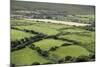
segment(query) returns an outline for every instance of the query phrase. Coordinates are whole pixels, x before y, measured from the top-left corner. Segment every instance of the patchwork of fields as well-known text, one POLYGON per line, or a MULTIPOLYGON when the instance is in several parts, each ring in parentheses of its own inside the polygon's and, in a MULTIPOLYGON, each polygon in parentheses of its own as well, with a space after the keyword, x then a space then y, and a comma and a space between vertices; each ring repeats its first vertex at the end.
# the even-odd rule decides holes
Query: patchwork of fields
POLYGON ((25 19, 17 20, 13 19, 12 21, 11 19, 11 64, 18 65, 35 65, 44 64, 63 63, 76 62, 93 61, 95 60, 95 32, 91 27, 85 26, 85 27, 62 24, 52 23, 50 22, 46 23, 42 21, 27 20, 25 19), (91 29, 88 29, 89 28, 91 29))

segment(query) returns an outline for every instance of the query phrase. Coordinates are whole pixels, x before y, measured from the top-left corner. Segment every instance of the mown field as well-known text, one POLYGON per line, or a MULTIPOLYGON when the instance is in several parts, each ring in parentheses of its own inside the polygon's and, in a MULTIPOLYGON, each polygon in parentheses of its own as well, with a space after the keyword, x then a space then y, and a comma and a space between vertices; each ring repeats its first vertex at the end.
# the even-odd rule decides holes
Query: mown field
MULTIPOLYGON (((48 23, 37 21, 22 19, 17 19, 19 20, 12 19, 11 22, 11 64, 14 65, 31 65, 48 64, 66 63, 73 62, 77 62, 94 61, 95 59, 95 31, 93 26, 87 26, 83 27, 79 26, 74 26, 62 24, 57 24, 49 22, 48 23)), ((81 15, 81 17, 85 17, 83 16, 81 15)), ((87 15, 86 17, 88 17, 87 15)))

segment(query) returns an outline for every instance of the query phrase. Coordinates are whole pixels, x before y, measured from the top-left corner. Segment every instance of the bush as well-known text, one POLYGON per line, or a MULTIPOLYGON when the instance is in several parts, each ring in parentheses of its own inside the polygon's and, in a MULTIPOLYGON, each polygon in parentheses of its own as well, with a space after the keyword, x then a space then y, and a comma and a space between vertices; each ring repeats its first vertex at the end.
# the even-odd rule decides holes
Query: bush
POLYGON ((51 47, 49 51, 54 51, 58 48, 60 47, 52 47, 52 49, 51 47))
POLYGON ((16 67, 15 64, 10 64, 10 67, 16 67))
POLYGON ((80 57, 76 58, 76 62, 84 62, 89 61, 89 57, 87 56, 78 56, 80 57))
POLYGON ((35 45, 33 44, 28 46, 30 47, 30 48, 34 50, 35 49, 35 45))
POLYGON ((23 39, 19 40, 23 43, 26 41, 23 39))
POLYGON ((70 56, 66 56, 65 59, 65 61, 71 61, 72 57, 70 56))
POLYGON ((51 62, 46 62, 48 63, 43 63, 46 64, 54 64, 51 62))
POLYGON ((66 43, 62 44, 62 46, 68 46, 72 44, 70 43, 66 43))
POLYGON ((61 59, 57 62, 60 63, 64 63, 64 59, 61 59))
POLYGON ((23 45, 20 46, 16 48, 18 49, 22 49, 26 47, 23 45))
POLYGON ((89 57, 91 59, 95 59, 95 54, 90 54, 89 57))
POLYGON ((40 65, 40 63, 39 62, 36 62, 32 63, 32 65, 40 65))
POLYGON ((45 57, 48 57, 48 52, 46 51, 42 51, 42 49, 40 54, 45 57))

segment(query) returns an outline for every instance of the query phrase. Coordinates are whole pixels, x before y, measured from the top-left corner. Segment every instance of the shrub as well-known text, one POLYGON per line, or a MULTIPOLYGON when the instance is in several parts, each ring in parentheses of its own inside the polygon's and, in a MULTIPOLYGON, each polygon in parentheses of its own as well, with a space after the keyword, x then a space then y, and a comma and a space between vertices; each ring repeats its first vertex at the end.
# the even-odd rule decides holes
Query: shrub
POLYGON ((61 59, 57 62, 60 63, 64 63, 64 59, 61 59))
POLYGON ((54 64, 51 62, 46 62, 48 63, 43 63, 46 64, 54 64))
POLYGON ((43 56, 48 57, 48 52, 46 51, 42 51, 42 49, 40 54, 43 56))
POLYGON ((39 62, 36 62, 32 63, 32 65, 40 65, 40 63, 39 62))
POLYGON ((54 51, 58 48, 60 47, 51 47, 49 51, 54 51))
POLYGON ((10 64, 10 67, 16 67, 15 64, 10 64))
POLYGON ((71 61, 72 57, 70 56, 66 56, 65 59, 65 61, 71 61))
POLYGON ((76 62, 84 62, 89 61, 89 57, 87 56, 78 56, 80 57, 76 58, 76 62))
POLYGON ((72 44, 69 43, 66 43, 62 44, 62 46, 68 46, 72 44))
POLYGON ((91 59, 95 59, 95 54, 90 54, 89 57, 91 59))

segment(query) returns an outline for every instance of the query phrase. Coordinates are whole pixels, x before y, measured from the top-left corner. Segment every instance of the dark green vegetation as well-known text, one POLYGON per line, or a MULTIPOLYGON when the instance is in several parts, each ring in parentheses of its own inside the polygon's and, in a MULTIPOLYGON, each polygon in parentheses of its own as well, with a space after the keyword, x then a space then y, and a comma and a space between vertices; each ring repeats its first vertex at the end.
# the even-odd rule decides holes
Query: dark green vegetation
POLYGON ((44 3, 32 2, 16 1, 12 1, 11 6, 11 65, 12 67, 16 65, 20 66, 21 65, 31 65, 50 64, 66 63, 79 62, 83 62, 94 61, 95 59, 95 16, 94 11, 95 7, 94 6, 84 5, 78 5, 66 4, 44 3), (82 23, 86 24, 90 24, 85 26, 67 25, 68 24, 52 23, 55 21, 49 22, 39 21, 39 19, 44 19, 59 20, 63 22, 64 21, 68 21, 65 23, 69 23, 73 22, 73 24, 76 22, 82 24, 82 23), (31 20, 33 19, 38 19, 37 21, 31 20))

